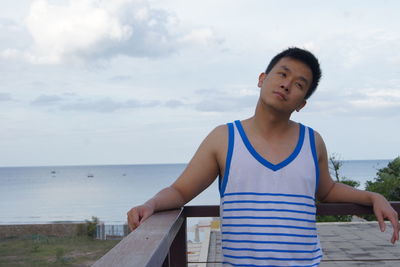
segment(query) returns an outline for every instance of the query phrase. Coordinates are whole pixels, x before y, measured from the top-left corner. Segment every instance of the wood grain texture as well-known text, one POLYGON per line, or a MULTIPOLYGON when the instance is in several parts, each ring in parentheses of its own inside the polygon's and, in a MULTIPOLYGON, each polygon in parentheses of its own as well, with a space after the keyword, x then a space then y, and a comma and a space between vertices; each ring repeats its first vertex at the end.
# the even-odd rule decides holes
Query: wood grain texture
POLYGON ((96 267, 105 267, 114 266, 129 267, 161 266, 169 252, 169 249, 175 237, 185 220, 182 213, 182 209, 156 213, 149 218, 134 231, 127 236, 93 265, 96 267))
MULTIPOLYGON (((123 267, 127 266, 138 267, 168 266, 175 267, 187 265, 186 242, 186 217, 219 217, 219 206, 215 205, 210 206, 186 206, 182 209, 156 213, 144 222, 141 226, 131 233, 93 265, 94 267, 111 266, 119 266, 123 267)), ((317 205, 317 215, 357 215, 372 214, 373 210, 371 206, 366 206, 350 203, 321 203, 317 205)), ((400 214, 400 202, 390 202, 393 208, 400 214)))

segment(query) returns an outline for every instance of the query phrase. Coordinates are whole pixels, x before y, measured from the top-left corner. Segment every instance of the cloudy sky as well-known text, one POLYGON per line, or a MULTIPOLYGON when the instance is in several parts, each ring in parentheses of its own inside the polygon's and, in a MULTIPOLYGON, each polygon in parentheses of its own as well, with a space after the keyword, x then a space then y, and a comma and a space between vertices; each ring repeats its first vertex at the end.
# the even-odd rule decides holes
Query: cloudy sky
POLYGON ((400 155, 400 22, 398 1, 253 1, 115 0, 21 0, 0 2, 0 166, 84 165, 91 164, 187 163, 202 140, 215 126, 238 119, 245 119, 253 114, 258 95, 257 78, 275 54, 290 46, 297 46, 309 49, 319 57, 323 72, 323 78, 317 91, 310 99, 305 109, 294 115, 293 119, 315 128, 323 137, 330 153, 338 153, 342 159, 392 159, 400 155))

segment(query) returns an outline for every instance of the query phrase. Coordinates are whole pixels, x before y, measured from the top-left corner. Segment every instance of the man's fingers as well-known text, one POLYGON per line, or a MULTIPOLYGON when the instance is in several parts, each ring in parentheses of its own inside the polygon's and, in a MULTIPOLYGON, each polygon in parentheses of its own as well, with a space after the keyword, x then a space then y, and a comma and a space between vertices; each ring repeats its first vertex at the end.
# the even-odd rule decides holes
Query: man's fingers
POLYGON ((393 228, 393 232, 391 240, 392 245, 393 244, 398 240, 399 240, 399 236, 398 223, 396 221, 392 220, 391 221, 393 228))
POLYGON ((400 227, 397 213, 395 213, 395 216, 390 218, 390 221, 393 227, 393 233, 392 240, 391 240, 393 244, 397 241, 399 240, 399 233, 400 227))
POLYGON ((146 221, 147 215, 146 217, 145 215, 141 217, 139 221, 139 224, 141 224, 145 219, 146 221))
POLYGON ((151 207, 145 204, 143 205, 132 208, 127 214, 128 218, 128 224, 131 230, 132 231, 138 227, 142 222, 152 215, 154 211, 151 207))
POLYGON ((391 220, 393 228, 393 232, 391 240, 392 245, 393 244, 397 241, 395 240, 398 240, 398 231, 396 229, 396 225, 392 223, 394 222, 392 221, 391 220))
POLYGON ((133 231, 133 225, 131 217, 129 212, 127 213, 128 225, 130 230, 133 231))
POLYGON ((135 209, 133 209, 128 212, 128 223, 131 230, 132 231, 139 226, 139 214, 137 210, 135 209))
POLYGON ((379 213, 377 214, 376 215, 379 225, 381 232, 384 232, 386 228, 382 214, 379 213))
POLYGON ((396 238, 394 234, 393 235, 391 239, 391 243, 394 244, 395 244, 396 240, 396 238))

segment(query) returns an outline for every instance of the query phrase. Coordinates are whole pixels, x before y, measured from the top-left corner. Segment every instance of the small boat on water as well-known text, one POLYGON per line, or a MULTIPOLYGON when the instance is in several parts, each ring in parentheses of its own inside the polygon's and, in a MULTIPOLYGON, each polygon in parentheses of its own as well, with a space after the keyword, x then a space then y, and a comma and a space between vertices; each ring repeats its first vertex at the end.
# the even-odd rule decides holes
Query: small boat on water
POLYGON ((94 176, 94 175, 90 173, 86 176, 89 178, 93 178, 94 176))

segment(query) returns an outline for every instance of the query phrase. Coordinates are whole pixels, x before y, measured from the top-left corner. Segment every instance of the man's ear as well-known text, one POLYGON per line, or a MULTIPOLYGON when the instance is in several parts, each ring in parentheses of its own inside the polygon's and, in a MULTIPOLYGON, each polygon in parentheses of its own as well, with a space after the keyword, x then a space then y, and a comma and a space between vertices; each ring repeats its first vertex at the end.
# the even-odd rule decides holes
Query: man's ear
POLYGON ((308 102, 304 99, 302 103, 296 108, 297 113, 298 112, 303 108, 304 108, 304 107, 307 103, 308 102))
POLYGON ((259 76, 258 86, 260 89, 264 80, 267 76, 267 74, 263 72, 263 74, 262 72, 259 76))

